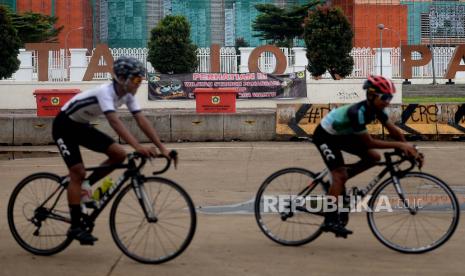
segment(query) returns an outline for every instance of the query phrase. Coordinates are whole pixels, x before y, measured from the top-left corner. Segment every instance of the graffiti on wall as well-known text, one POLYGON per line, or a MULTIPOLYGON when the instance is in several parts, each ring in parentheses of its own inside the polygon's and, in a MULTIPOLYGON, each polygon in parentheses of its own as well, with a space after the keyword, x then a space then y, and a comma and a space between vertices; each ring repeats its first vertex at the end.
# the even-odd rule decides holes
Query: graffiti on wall
MULTIPOLYGON (((435 136, 449 134, 463 136, 465 139, 465 104, 408 104, 406 105, 393 105, 386 109, 391 121, 395 123, 407 136, 416 137, 419 139, 431 139, 423 135, 435 136)), ((283 105, 279 104, 277 110, 277 126, 276 133, 279 135, 292 135, 298 137, 311 136, 314 130, 324 116, 339 105, 285 104, 283 105)), ((367 126, 370 134, 383 135, 387 135, 379 122, 375 122, 367 126)))
POLYGON ((352 101, 357 100, 360 98, 359 92, 355 91, 338 91, 336 94, 336 99, 340 101, 341 102, 346 102, 352 100, 352 101))

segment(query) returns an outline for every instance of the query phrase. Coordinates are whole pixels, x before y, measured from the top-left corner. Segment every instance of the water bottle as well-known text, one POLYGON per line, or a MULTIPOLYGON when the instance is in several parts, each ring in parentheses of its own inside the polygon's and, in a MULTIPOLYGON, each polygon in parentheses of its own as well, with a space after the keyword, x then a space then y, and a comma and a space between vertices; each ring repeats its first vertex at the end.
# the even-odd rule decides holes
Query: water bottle
POLYGON ((114 183, 112 179, 110 177, 106 177, 103 181, 102 185, 100 187, 96 189, 92 196, 94 200, 100 200, 105 192, 107 192, 114 183))
POLYGON ((85 203, 93 201, 92 196, 92 190, 90 184, 88 180, 84 180, 82 184, 81 185, 81 203, 85 203))

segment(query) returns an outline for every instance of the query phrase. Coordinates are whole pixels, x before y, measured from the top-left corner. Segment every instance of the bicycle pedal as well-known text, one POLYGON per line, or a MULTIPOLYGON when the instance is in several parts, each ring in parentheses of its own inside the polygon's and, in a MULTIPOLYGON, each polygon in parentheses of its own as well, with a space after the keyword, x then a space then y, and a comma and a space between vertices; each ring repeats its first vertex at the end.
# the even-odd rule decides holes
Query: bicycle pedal
POLYGON ((80 240, 80 245, 91 246, 95 245, 94 244, 94 242, 81 242, 80 240))
POLYGON ((338 238, 342 238, 347 239, 348 235, 346 234, 341 234, 335 233, 335 237, 338 238))
POLYGON ((93 239, 95 240, 82 240, 76 239, 79 241, 80 245, 84 245, 93 246, 98 239, 96 238, 93 239))

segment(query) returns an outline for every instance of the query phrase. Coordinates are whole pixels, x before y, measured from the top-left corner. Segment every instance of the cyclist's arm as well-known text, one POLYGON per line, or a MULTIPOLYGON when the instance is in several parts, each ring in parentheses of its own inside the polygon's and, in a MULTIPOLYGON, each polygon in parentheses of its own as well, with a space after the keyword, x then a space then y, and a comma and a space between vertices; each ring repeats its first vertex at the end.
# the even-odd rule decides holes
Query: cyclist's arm
POLYGON ((406 142, 398 141, 386 141, 378 139, 372 138, 370 134, 367 133, 369 132, 364 132, 357 135, 368 148, 376 148, 380 149, 395 148, 400 150, 405 154, 408 156, 415 156, 417 152, 417 151, 414 146, 406 142))
POLYGON ((358 133, 357 136, 358 137, 362 140, 363 144, 370 148, 386 149, 387 148, 395 148, 402 149, 404 144, 403 142, 393 141, 386 141, 378 139, 373 138, 368 132, 361 132, 363 133, 358 133))
POLYGON ((390 121, 388 121, 384 123, 384 128, 385 126, 388 131, 390 136, 392 136, 395 140, 399 141, 406 142, 405 136, 403 134, 400 129, 396 126, 390 121))
POLYGON ((124 125, 117 115, 116 112, 106 112, 105 115, 110 125, 121 138, 129 144, 136 150, 139 151, 142 147, 137 140, 128 130, 124 125))
POLYGON ((145 134, 159 149, 163 155, 168 156, 169 156, 169 153, 166 147, 162 144, 156 131, 149 121, 142 113, 143 112, 138 112, 133 115, 139 127, 145 134))

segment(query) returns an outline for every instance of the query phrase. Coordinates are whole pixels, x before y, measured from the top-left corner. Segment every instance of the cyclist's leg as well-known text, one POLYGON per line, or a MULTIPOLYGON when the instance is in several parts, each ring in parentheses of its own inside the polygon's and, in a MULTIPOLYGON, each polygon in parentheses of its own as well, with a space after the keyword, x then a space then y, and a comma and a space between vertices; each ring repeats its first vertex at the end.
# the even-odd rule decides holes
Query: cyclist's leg
POLYGON ((343 166, 341 166, 331 170, 332 181, 331 186, 328 192, 328 194, 336 198, 336 203, 337 201, 339 196, 343 195, 345 191, 345 183, 347 182, 348 178, 347 168, 343 166))
POLYGON ((340 146, 340 144, 346 141, 339 139, 336 135, 332 135, 328 133, 319 125, 316 129, 313 136, 313 141, 320 153, 326 165, 331 172, 332 180, 331 186, 329 190, 328 194, 336 197, 340 195, 344 192, 344 186, 347 179, 347 172, 345 167, 343 158, 340 146))
POLYGON ((87 135, 82 130, 82 125, 71 121, 61 112, 54 121, 53 126, 52 135, 67 166, 69 171, 70 182, 67 189, 68 197, 68 202, 70 210, 71 220, 71 226, 68 234, 70 237, 78 239, 83 244, 93 244, 97 239, 85 231, 81 227, 81 218, 82 216, 80 203, 81 195, 81 185, 86 173, 83 164, 78 142, 76 138, 87 135))
MULTIPOLYGON (((115 142, 111 137, 89 125, 86 130, 87 136, 86 138, 82 140, 80 144, 93 151, 103 153, 107 155, 109 158, 99 165, 104 166, 113 165, 121 163, 126 159, 126 153, 123 147, 115 142)), ((101 169, 93 171, 88 178, 90 186, 92 185, 107 175, 111 173, 114 169, 109 168, 107 169, 101 169)))
POLYGON ((367 155, 361 156, 361 160, 358 162, 352 165, 347 168, 348 177, 351 178, 358 174, 367 170, 371 168, 376 165, 376 162, 381 160, 381 156, 379 153, 372 149, 368 150, 367 155))
MULTIPOLYGON (((325 163, 331 172, 332 180, 331 186, 329 190, 328 195, 335 197, 336 204, 338 197, 344 193, 345 187, 345 183, 348 179, 347 170, 344 165, 343 157, 339 145, 341 143, 345 143, 335 136, 328 133, 320 126, 318 126, 314 133, 313 140, 323 158, 325 163)), ((352 232, 344 227, 339 220, 339 214, 337 209, 331 211, 325 212, 325 220, 322 226, 322 230, 333 232, 338 236, 347 237, 348 234, 352 234, 352 232)))
POLYGON ((356 135, 348 135, 341 139, 347 142, 341 144, 341 149, 351 154, 358 156, 360 159, 357 163, 347 166, 347 170, 348 178, 351 178, 358 174, 367 170, 376 165, 376 161, 377 162, 381 160, 381 155, 374 149, 370 149, 366 147, 364 143, 362 143, 356 135))
POLYGON ((70 229, 75 229, 80 228, 81 224, 81 216, 82 218, 80 199, 81 201, 81 185, 85 177, 85 171, 84 166, 82 162, 78 163, 69 167, 69 177, 70 179, 67 190, 69 208, 70 208, 71 221, 71 225, 70 229))
MULTIPOLYGON (((113 144, 109 146, 108 150, 105 152, 108 157, 108 159, 107 159, 100 164, 100 166, 108 166, 123 163, 126 157, 126 153, 123 147, 117 143, 113 143, 113 144)), ((107 169, 103 169, 95 170, 90 174, 88 178, 90 185, 94 184, 112 172, 115 169, 109 168, 107 169)))
MULTIPOLYGON (((67 189, 69 206, 74 205, 80 206, 81 183, 85 177, 85 171, 77 139, 79 137, 79 132, 80 124, 75 123, 68 118, 64 113, 60 113, 55 119, 53 123, 52 136, 69 171, 70 182, 67 189)), ((80 135, 86 135, 84 133, 80 135)), ((73 225, 76 226, 75 222, 73 225)))

